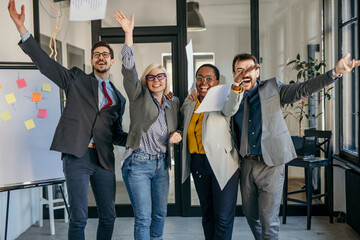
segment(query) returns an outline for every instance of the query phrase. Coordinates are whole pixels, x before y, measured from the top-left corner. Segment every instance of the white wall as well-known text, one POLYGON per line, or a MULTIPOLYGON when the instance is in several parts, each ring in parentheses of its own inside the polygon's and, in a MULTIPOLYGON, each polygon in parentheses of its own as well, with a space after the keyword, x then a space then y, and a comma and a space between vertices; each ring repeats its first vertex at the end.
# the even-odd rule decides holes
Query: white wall
MULTIPOLYGON (((16 238, 39 219, 39 189, 21 190, 11 191, 10 202, 10 209, 8 233, 8 239, 14 239, 16 238)), ((68 22, 69 3, 58 3, 54 6, 64 9, 65 16, 62 28, 59 33, 57 39, 62 42, 63 65, 66 66, 67 61, 66 46, 66 42, 85 50, 85 62, 87 65, 87 71, 91 72, 90 63, 91 33, 90 22, 68 22)), ((9 16, 7 9, 8 1, 4 0, 0 2, 0 31, 6 36, 0 39, 1 52, 0 57, 0 62, 29 62, 31 61, 22 51, 17 45, 20 38, 15 26, 9 16)), ((40 33, 45 35, 50 36, 55 29, 56 19, 51 17, 45 13, 44 8, 53 16, 56 16, 56 11, 51 7, 47 1, 41 0, 40 9, 40 17, 41 21, 40 28, 40 33)), ((20 5, 25 4, 25 14, 26 18, 25 25, 30 32, 33 33, 32 4, 32 0, 18 0, 16 3, 18 11, 20 11, 20 5)), ((3 239, 4 233, 7 192, 0 192, 0 239, 3 239)))
POLYGON ((251 52, 250 35, 250 27, 240 27, 231 25, 233 26, 207 26, 206 31, 202 32, 188 32, 188 39, 192 39, 194 52, 214 52, 215 58, 215 64, 219 69, 221 76, 220 80, 221 80, 220 84, 230 83, 233 81, 232 72, 232 61, 234 56, 239 53, 247 52, 251 52))

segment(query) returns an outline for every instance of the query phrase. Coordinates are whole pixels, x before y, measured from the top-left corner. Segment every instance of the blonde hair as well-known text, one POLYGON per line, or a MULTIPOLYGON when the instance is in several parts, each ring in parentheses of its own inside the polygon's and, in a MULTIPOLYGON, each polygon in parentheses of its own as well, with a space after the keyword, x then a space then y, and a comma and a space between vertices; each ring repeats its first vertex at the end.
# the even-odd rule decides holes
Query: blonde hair
POLYGON ((141 84, 147 87, 147 83, 146 76, 148 74, 154 69, 159 69, 165 73, 166 75, 166 86, 164 90, 164 94, 170 93, 169 92, 168 74, 165 68, 162 65, 155 63, 152 64, 148 65, 145 69, 140 79, 141 84))

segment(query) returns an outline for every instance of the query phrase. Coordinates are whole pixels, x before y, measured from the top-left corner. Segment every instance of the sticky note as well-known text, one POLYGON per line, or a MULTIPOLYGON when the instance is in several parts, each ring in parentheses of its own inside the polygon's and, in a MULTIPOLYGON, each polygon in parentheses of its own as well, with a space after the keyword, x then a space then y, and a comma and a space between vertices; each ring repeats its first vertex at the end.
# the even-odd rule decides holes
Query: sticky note
POLYGON ((27 87, 27 85, 24 78, 17 80, 16 82, 18 86, 19 89, 26 87, 27 87))
POLYGON ((47 109, 38 109, 38 117, 41 118, 46 118, 48 116, 47 113, 47 109))
POLYGON ((33 120, 34 119, 30 119, 24 122, 27 130, 29 130, 33 128, 35 128, 35 124, 33 120))
POLYGON ((4 111, 6 112, 3 112, 0 114, 3 121, 5 122, 11 119, 12 119, 12 117, 9 111, 4 111))
POLYGON ((51 92, 51 84, 49 83, 43 83, 42 86, 42 91, 45 92, 51 92))
POLYGON ((6 100, 8 104, 15 102, 16 102, 16 99, 14 94, 12 93, 5 95, 6 100))
POLYGON ((42 100, 41 97, 41 93, 37 92, 38 93, 32 93, 32 101, 36 102, 40 102, 42 100))
POLYGON ((0 83, 0 85, 0 90, 2 87, 0 83))

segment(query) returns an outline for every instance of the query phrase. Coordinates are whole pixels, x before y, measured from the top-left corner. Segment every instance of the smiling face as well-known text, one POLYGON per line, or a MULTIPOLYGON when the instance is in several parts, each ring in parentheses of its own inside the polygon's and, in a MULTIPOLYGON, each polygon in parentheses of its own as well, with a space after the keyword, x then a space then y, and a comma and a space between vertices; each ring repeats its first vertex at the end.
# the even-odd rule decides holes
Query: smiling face
MULTIPOLYGON (((260 69, 258 68, 256 68, 246 73, 241 80, 243 81, 242 84, 246 93, 252 90, 256 85, 257 78, 259 77, 260 69)), ((248 59, 246 60, 239 60, 235 62, 234 68, 235 72, 233 72, 233 77, 235 78, 236 75, 242 72, 255 65, 255 63, 252 59, 248 59)))
POLYGON ((196 79, 196 87, 197 91, 199 94, 199 101, 201 102, 206 95, 210 88, 219 84, 219 81, 216 76, 214 69, 210 67, 206 66, 203 66, 205 67, 201 67, 197 72, 196 79))
POLYGON ((114 63, 114 59, 111 59, 111 56, 108 48, 103 46, 101 46, 94 49, 93 54, 91 61, 91 65, 93 66, 95 73, 102 74, 103 74, 109 71, 111 67, 114 63), (99 54, 100 52, 100 56, 99 54), (104 56, 105 54, 105 58, 104 56))
MULTIPOLYGON (((156 76, 155 79, 152 81, 146 81, 147 86, 151 93, 155 94, 156 93, 164 93, 167 83, 167 78, 166 76, 161 80, 159 80, 156 76)), ((154 68, 147 74, 149 75, 153 75, 155 76, 160 73, 164 73, 165 72, 158 68, 154 68)))

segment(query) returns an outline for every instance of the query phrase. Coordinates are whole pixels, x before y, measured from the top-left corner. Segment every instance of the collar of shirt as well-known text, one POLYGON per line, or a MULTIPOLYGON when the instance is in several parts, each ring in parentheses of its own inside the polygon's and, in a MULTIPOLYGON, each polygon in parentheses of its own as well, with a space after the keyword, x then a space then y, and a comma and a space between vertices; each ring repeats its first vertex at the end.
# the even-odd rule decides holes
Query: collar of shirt
POLYGON ((155 102, 159 107, 161 109, 165 109, 165 107, 168 108, 170 107, 169 100, 165 98, 167 97, 163 96, 163 103, 160 107, 160 104, 158 100, 151 94, 151 95, 155 102))
POLYGON ((250 99, 256 92, 257 92, 259 84, 258 80, 254 88, 255 89, 253 89, 249 92, 247 94, 250 99))
POLYGON ((109 86, 110 78, 106 80, 104 80, 99 77, 95 74, 94 74, 96 78, 98 81, 99 86, 103 87, 101 85, 102 81, 106 81, 105 82, 106 87, 108 84, 109 86))

